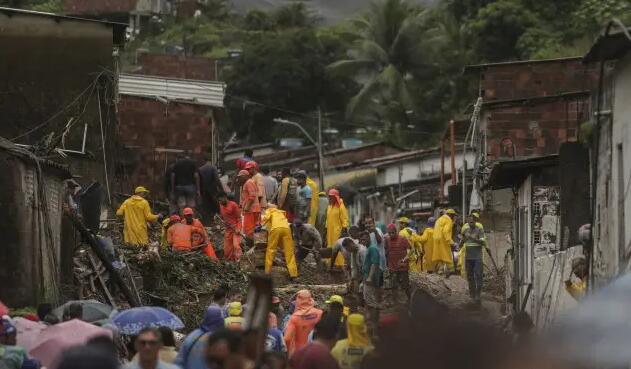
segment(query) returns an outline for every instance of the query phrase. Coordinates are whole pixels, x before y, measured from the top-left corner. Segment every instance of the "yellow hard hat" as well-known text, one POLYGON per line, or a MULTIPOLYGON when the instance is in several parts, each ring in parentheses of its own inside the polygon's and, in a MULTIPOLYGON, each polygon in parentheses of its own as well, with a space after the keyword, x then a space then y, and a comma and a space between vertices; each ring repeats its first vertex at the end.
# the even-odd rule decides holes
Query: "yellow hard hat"
POLYGON ((409 218, 405 217, 400 217, 398 220, 399 223, 404 223, 406 224, 410 222, 409 218))
POLYGON ((447 211, 446 209, 446 214, 452 215, 456 215, 457 214, 455 210, 453 209, 448 209, 447 211))
POLYGON ((339 295, 331 295, 328 300, 325 301, 326 304, 337 303, 343 305, 344 303, 343 297, 339 295))
POLYGON ((237 301, 233 301, 235 302, 230 302, 228 305, 228 312, 229 316, 239 316, 242 312, 242 306, 241 302, 237 301))
POLYGON ((144 186, 137 186, 135 190, 135 194, 144 193, 149 193, 149 189, 148 191, 144 186))

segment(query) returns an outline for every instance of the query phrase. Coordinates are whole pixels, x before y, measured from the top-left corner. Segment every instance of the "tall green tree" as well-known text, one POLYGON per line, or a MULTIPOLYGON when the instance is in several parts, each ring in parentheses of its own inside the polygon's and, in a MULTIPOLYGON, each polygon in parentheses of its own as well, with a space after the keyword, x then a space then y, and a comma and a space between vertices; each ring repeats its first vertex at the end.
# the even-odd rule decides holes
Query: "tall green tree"
POLYGON ((403 0, 383 0, 371 4, 368 13, 354 21, 354 30, 357 40, 345 59, 332 63, 328 69, 333 76, 353 76, 361 86, 360 91, 348 102, 346 115, 349 120, 362 122, 373 125, 385 124, 388 131, 392 133, 399 127, 408 126, 414 109, 414 99, 409 90, 409 82, 426 69, 429 59, 425 45, 422 41, 427 13, 423 8, 411 4, 403 0))

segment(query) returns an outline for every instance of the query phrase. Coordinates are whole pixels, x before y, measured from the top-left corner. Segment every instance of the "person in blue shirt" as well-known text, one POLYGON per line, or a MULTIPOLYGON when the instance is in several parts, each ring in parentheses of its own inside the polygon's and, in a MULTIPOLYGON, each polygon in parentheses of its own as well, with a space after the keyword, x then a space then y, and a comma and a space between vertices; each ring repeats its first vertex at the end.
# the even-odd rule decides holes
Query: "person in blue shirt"
POLYGON ((269 327, 267 333, 265 344, 265 351, 270 352, 287 353, 287 348, 283 336, 283 334, 279 328, 278 330, 277 316, 273 313, 269 313, 268 322, 269 327))
POLYGON ((200 327, 196 329, 186 337, 174 362, 174 364, 183 369, 207 369, 205 353, 208 337, 216 331, 224 327, 224 315, 222 310, 219 306, 211 305, 207 309, 200 327))
POLYGON ((307 223, 309 219, 311 210, 311 200, 313 195, 312 190, 306 183, 307 176, 306 171, 300 170, 296 172, 295 176, 298 186, 298 193, 296 207, 296 217, 301 220, 305 223, 307 223))

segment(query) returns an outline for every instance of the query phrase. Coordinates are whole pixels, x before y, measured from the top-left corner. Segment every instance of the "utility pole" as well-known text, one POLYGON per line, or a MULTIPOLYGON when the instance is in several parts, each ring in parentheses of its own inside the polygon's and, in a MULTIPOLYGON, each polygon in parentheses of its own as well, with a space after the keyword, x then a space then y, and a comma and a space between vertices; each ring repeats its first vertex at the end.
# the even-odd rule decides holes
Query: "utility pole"
MULTIPOLYGON (((303 133, 310 143, 316 146, 318 157, 320 177, 320 186, 324 186, 324 172, 322 162, 323 164, 323 158, 321 140, 321 129, 318 130, 318 142, 316 142, 308 132, 299 123, 279 118, 272 120, 276 123, 294 126, 300 130, 303 133)), ((318 108, 319 116, 318 123, 319 129, 321 124, 320 110, 318 108)))
POLYGON ((320 191, 324 191, 324 169, 323 164, 322 141, 322 115, 320 107, 318 105, 318 140, 317 144, 318 156, 319 181, 320 191))

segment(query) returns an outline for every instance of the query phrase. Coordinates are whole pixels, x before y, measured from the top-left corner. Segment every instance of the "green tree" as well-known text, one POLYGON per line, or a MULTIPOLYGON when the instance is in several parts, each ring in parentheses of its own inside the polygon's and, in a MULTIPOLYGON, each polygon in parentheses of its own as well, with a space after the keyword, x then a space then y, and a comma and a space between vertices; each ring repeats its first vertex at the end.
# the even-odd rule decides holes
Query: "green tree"
POLYGON ((275 11, 274 16, 275 25, 280 28, 308 28, 313 26, 316 24, 317 20, 310 12, 304 3, 292 3, 281 7, 275 11))
POLYGON ((385 0, 371 4, 368 14, 354 21, 357 40, 345 59, 332 63, 328 69, 333 76, 353 76, 361 86, 360 90, 349 102, 347 108, 347 119, 374 125, 385 124, 388 131, 392 133, 399 127, 410 125, 411 114, 414 110, 414 102, 409 90, 409 81, 413 80, 415 75, 422 73, 427 66, 427 52, 422 41, 426 13, 422 8, 411 5, 403 0, 385 0))
POLYGON ((491 3, 480 9, 476 17, 471 21, 471 27, 474 38, 474 47, 476 52, 484 59, 490 61, 499 61, 515 59, 520 56, 517 48, 517 44, 521 36, 530 28, 537 24, 537 17, 517 0, 500 0, 495 2, 491 3))
POLYGON ((243 20, 243 25, 246 30, 255 31, 269 31, 275 29, 275 24, 273 18, 269 14, 263 11, 257 9, 253 9, 248 11, 243 20))

